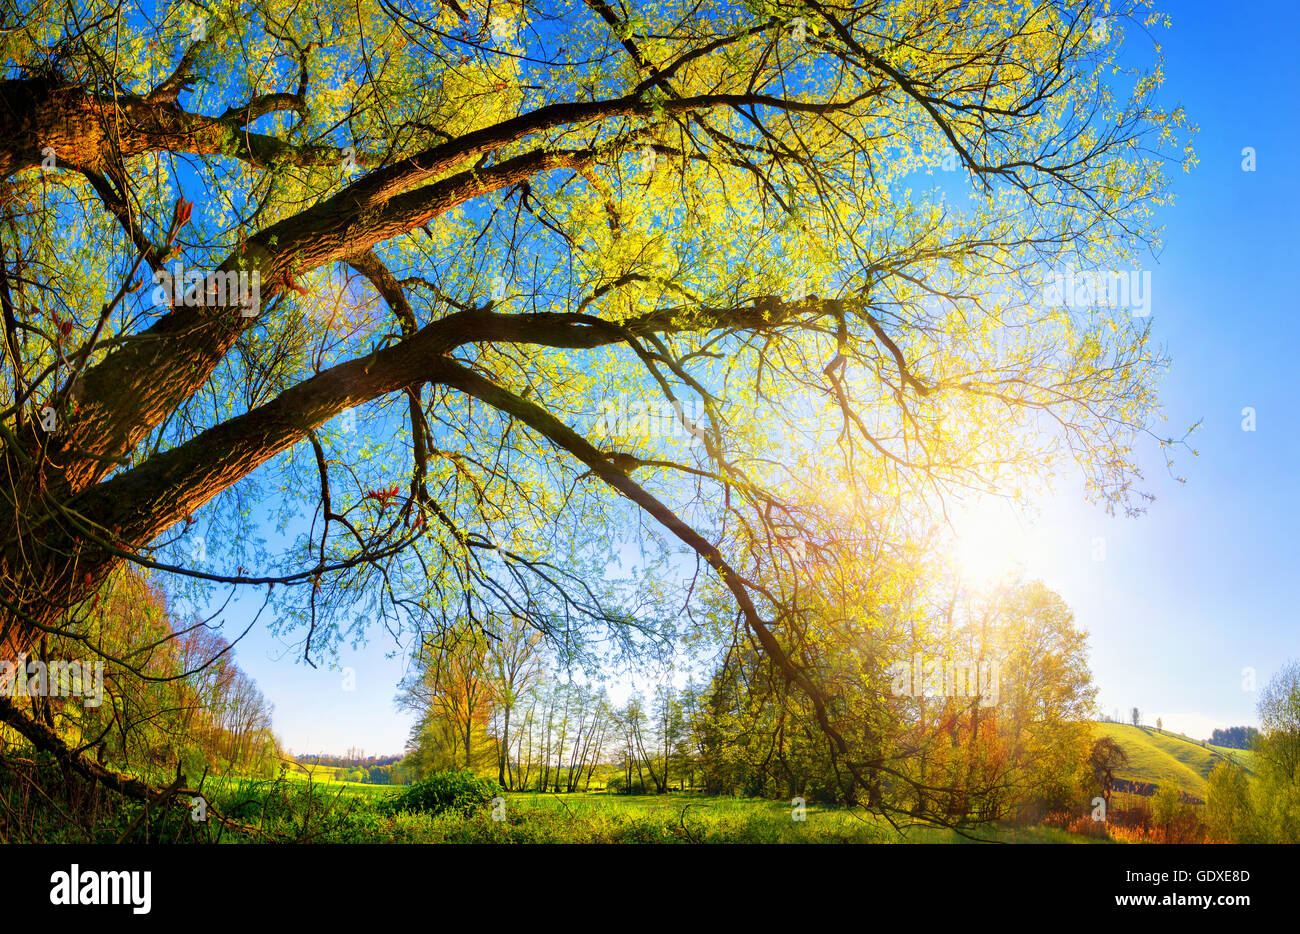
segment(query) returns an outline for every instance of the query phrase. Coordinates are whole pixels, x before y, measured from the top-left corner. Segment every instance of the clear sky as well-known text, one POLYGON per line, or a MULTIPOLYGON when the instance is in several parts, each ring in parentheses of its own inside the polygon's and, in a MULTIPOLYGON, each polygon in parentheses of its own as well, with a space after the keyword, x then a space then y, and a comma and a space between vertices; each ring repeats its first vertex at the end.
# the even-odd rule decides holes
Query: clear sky
MULTIPOLYGON (((1161 103, 1183 105, 1199 130, 1194 143, 1201 164, 1175 179, 1176 204, 1162 213, 1166 245, 1150 261, 1156 333, 1174 361, 1162 388, 1170 436, 1203 419, 1191 442, 1200 455, 1181 454, 1175 467, 1185 486, 1170 479, 1154 446, 1143 463, 1157 499, 1142 519, 1109 518, 1065 484, 1034 520, 1013 519, 1025 568, 1062 594, 1090 635, 1092 667, 1103 711, 1142 709, 1144 721, 1206 739, 1212 727, 1254 723, 1258 691, 1244 689, 1243 669, 1253 669, 1259 688, 1286 659, 1300 656, 1294 592, 1300 569, 1300 544, 1297 540, 1300 406, 1296 361, 1300 224, 1300 108, 1293 91, 1300 86, 1300 5, 1291 0, 1226 4, 1208 0, 1168 0, 1159 7, 1171 15, 1174 28, 1154 30, 1167 58, 1161 103), (1255 148, 1256 171, 1242 171, 1244 147, 1255 148), (1243 431, 1243 408, 1255 409, 1255 431, 1243 431), (1105 559, 1094 560, 1096 538, 1104 539, 1105 559)), ((293 752, 341 752, 353 746, 378 755, 402 752, 411 719, 392 705, 404 664, 390 636, 376 631, 369 646, 342 653, 342 664, 355 668, 355 690, 345 690, 345 676, 336 670, 311 670, 258 626, 239 646, 237 659, 275 706, 275 731, 293 752)), ((241 614, 236 610, 226 631, 233 636, 241 614)))
MULTIPOLYGON (((1107 537, 1107 560, 1093 563, 1082 541, 1075 556, 1065 549, 1053 559, 1061 577, 1054 581, 1093 635, 1093 664, 1104 709, 1141 707, 1148 723, 1161 715, 1167 727, 1204 737, 1212 727, 1253 722, 1258 692, 1243 689, 1243 669, 1254 668, 1258 687, 1288 658, 1300 656, 1295 586, 1300 570, 1300 544, 1297 540, 1300 401, 1293 350, 1300 335, 1296 283, 1300 265, 1300 180, 1294 163, 1300 147, 1300 107, 1288 90, 1300 84, 1300 60, 1294 48, 1300 29, 1300 6, 1288 0, 1232 4, 1185 0, 1167 5, 1174 22, 1164 41, 1168 78, 1163 97, 1184 104, 1200 131, 1195 144, 1201 163, 1177 182, 1178 203, 1165 213, 1166 247, 1153 271, 1155 324, 1174 362, 1163 392, 1172 435, 1201 418, 1194 444, 1200 456, 1179 459, 1187 484, 1161 483, 1161 495, 1142 520, 1096 520, 1097 534, 1107 537), (1255 149, 1255 172, 1242 171, 1245 147, 1255 149), (1255 431, 1243 431, 1243 408, 1255 409, 1255 431)), ((1164 476, 1157 458, 1148 476, 1164 476)))

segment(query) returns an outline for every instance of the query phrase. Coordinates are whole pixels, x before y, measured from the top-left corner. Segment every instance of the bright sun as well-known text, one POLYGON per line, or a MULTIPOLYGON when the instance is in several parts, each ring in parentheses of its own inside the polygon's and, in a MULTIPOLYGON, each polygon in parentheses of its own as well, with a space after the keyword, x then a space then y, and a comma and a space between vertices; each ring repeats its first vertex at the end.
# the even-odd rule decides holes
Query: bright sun
POLYGON ((981 588, 993 585, 1025 563, 1028 557, 1028 535, 1010 504, 998 500, 975 502, 970 508, 958 511, 952 518, 955 539, 951 553, 956 570, 965 584, 981 588))

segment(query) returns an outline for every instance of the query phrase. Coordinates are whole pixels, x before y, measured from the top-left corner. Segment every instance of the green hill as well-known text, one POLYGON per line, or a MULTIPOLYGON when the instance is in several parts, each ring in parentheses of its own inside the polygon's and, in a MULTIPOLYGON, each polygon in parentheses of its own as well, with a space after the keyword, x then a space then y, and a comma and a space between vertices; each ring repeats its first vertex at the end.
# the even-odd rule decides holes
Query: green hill
POLYGON ((1151 727, 1099 722, 1094 724, 1094 738, 1109 736, 1119 743, 1129 757, 1129 766, 1116 772, 1117 777, 1133 781, 1153 783, 1163 788, 1169 783, 1195 797, 1205 800, 1209 773, 1217 762, 1228 757, 1250 771, 1254 768, 1253 752, 1217 746, 1151 727))

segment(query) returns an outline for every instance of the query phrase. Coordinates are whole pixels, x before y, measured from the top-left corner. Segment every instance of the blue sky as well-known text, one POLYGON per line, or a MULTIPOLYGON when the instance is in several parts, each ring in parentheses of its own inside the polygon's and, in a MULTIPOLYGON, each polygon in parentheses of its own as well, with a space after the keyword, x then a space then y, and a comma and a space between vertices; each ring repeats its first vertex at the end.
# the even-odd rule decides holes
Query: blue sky
MULTIPOLYGON (((1160 215, 1166 228, 1164 251, 1150 262, 1156 333, 1174 361, 1162 388, 1170 436, 1202 419, 1192 443, 1200 455, 1180 454, 1175 470, 1188 481, 1182 486, 1169 477, 1154 445, 1144 463, 1157 499, 1141 519, 1110 518, 1065 483, 1032 522, 1022 517, 1026 569, 1063 595, 1090 636, 1092 668, 1104 711, 1140 707, 1145 720, 1204 739, 1213 727, 1255 722, 1256 691, 1243 689, 1243 669, 1253 669, 1259 688, 1286 659, 1300 656, 1293 591, 1300 560, 1297 538, 1300 401, 1293 350, 1300 341, 1296 294, 1300 133, 1300 110, 1291 91, 1300 84, 1300 59, 1293 46, 1300 29, 1300 6, 1281 0, 1232 7, 1206 0, 1174 0, 1161 6, 1173 19, 1173 29, 1155 31, 1167 57, 1162 104, 1182 104, 1199 130, 1194 143, 1201 163, 1175 179, 1176 204, 1160 215), (1256 171, 1242 171, 1242 149, 1255 148, 1256 171), (1255 409, 1256 431, 1241 430, 1245 407, 1255 409), (1105 539, 1105 560, 1093 560, 1095 538, 1105 539)), ((355 669, 355 690, 346 690, 342 672, 303 666, 294 652, 258 627, 241 643, 236 657, 275 706, 275 731, 294 752, 335 752, 361 746, 369 755, 401 752, 411 720, 394 709, 393 698, 404 664, 391 638, 377 631, 363 650, 341 652, 341 664, 355 669)))
POLYGON ((1175 181, 1177 204, 1162 214, 1166 247, 1152 266, 1156 331, 1174 362, 1162 389, 1170 436, 1203 419, 1192 441, 1200 456, 1179 456, 1176 471, 1188 481, 1181 486, 1167 477, 1157 454, 1146 461, 1158 498, 1142 519, 1112 519, 1065 494, 1046 506, 1032 536, 1043 546, 1031 566, 1067 599, 1080 624, 1091 631, 1092 666, 1103 710, 1140 708, 1146 721, 1204 738, 1214 726, 1254 722, 1258 691, 1243 690, 1243 669, 1254 668, 1259 688, 1286 659, 1300 655, 1294 587, 1300 562, 1296 531, 1300 500, 1296 479, 1300 401, 1292 352, 1300 335, 1297 295, 1300 187, 1295 167, 1300 109, 1288 92, 1300 80, 1300 58, 1294 53, 1300 7, 1288 2, 1251 3, 1238 7, 1188 1, 1165 4, 1174 28, 1160 33, 1167 60, 1163 102, 1182 104, 1197 127, 1198 166, 1175 181), (1091 559, 1094 536, 1106 538, 1105 561, 1091 559), (1242 171, 1243 148, 1255 148, 1256 171, 1242 171), (1245 407, 1255 408, 1256 431, 1242 430, 1245 407))

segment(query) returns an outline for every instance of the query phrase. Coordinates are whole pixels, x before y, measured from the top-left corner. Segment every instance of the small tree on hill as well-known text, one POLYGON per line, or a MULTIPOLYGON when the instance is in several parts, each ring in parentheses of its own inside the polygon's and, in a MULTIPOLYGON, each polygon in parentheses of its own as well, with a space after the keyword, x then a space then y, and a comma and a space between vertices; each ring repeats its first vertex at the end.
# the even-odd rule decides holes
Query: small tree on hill
POLYGON ((1089 759, 1095 778, 1100 788, 1100 794, 1109 810, 1116 770, 1128 766, 1128 756, 1124 749, 1111 737, 1103 737, 1094 743, 1089 759))

